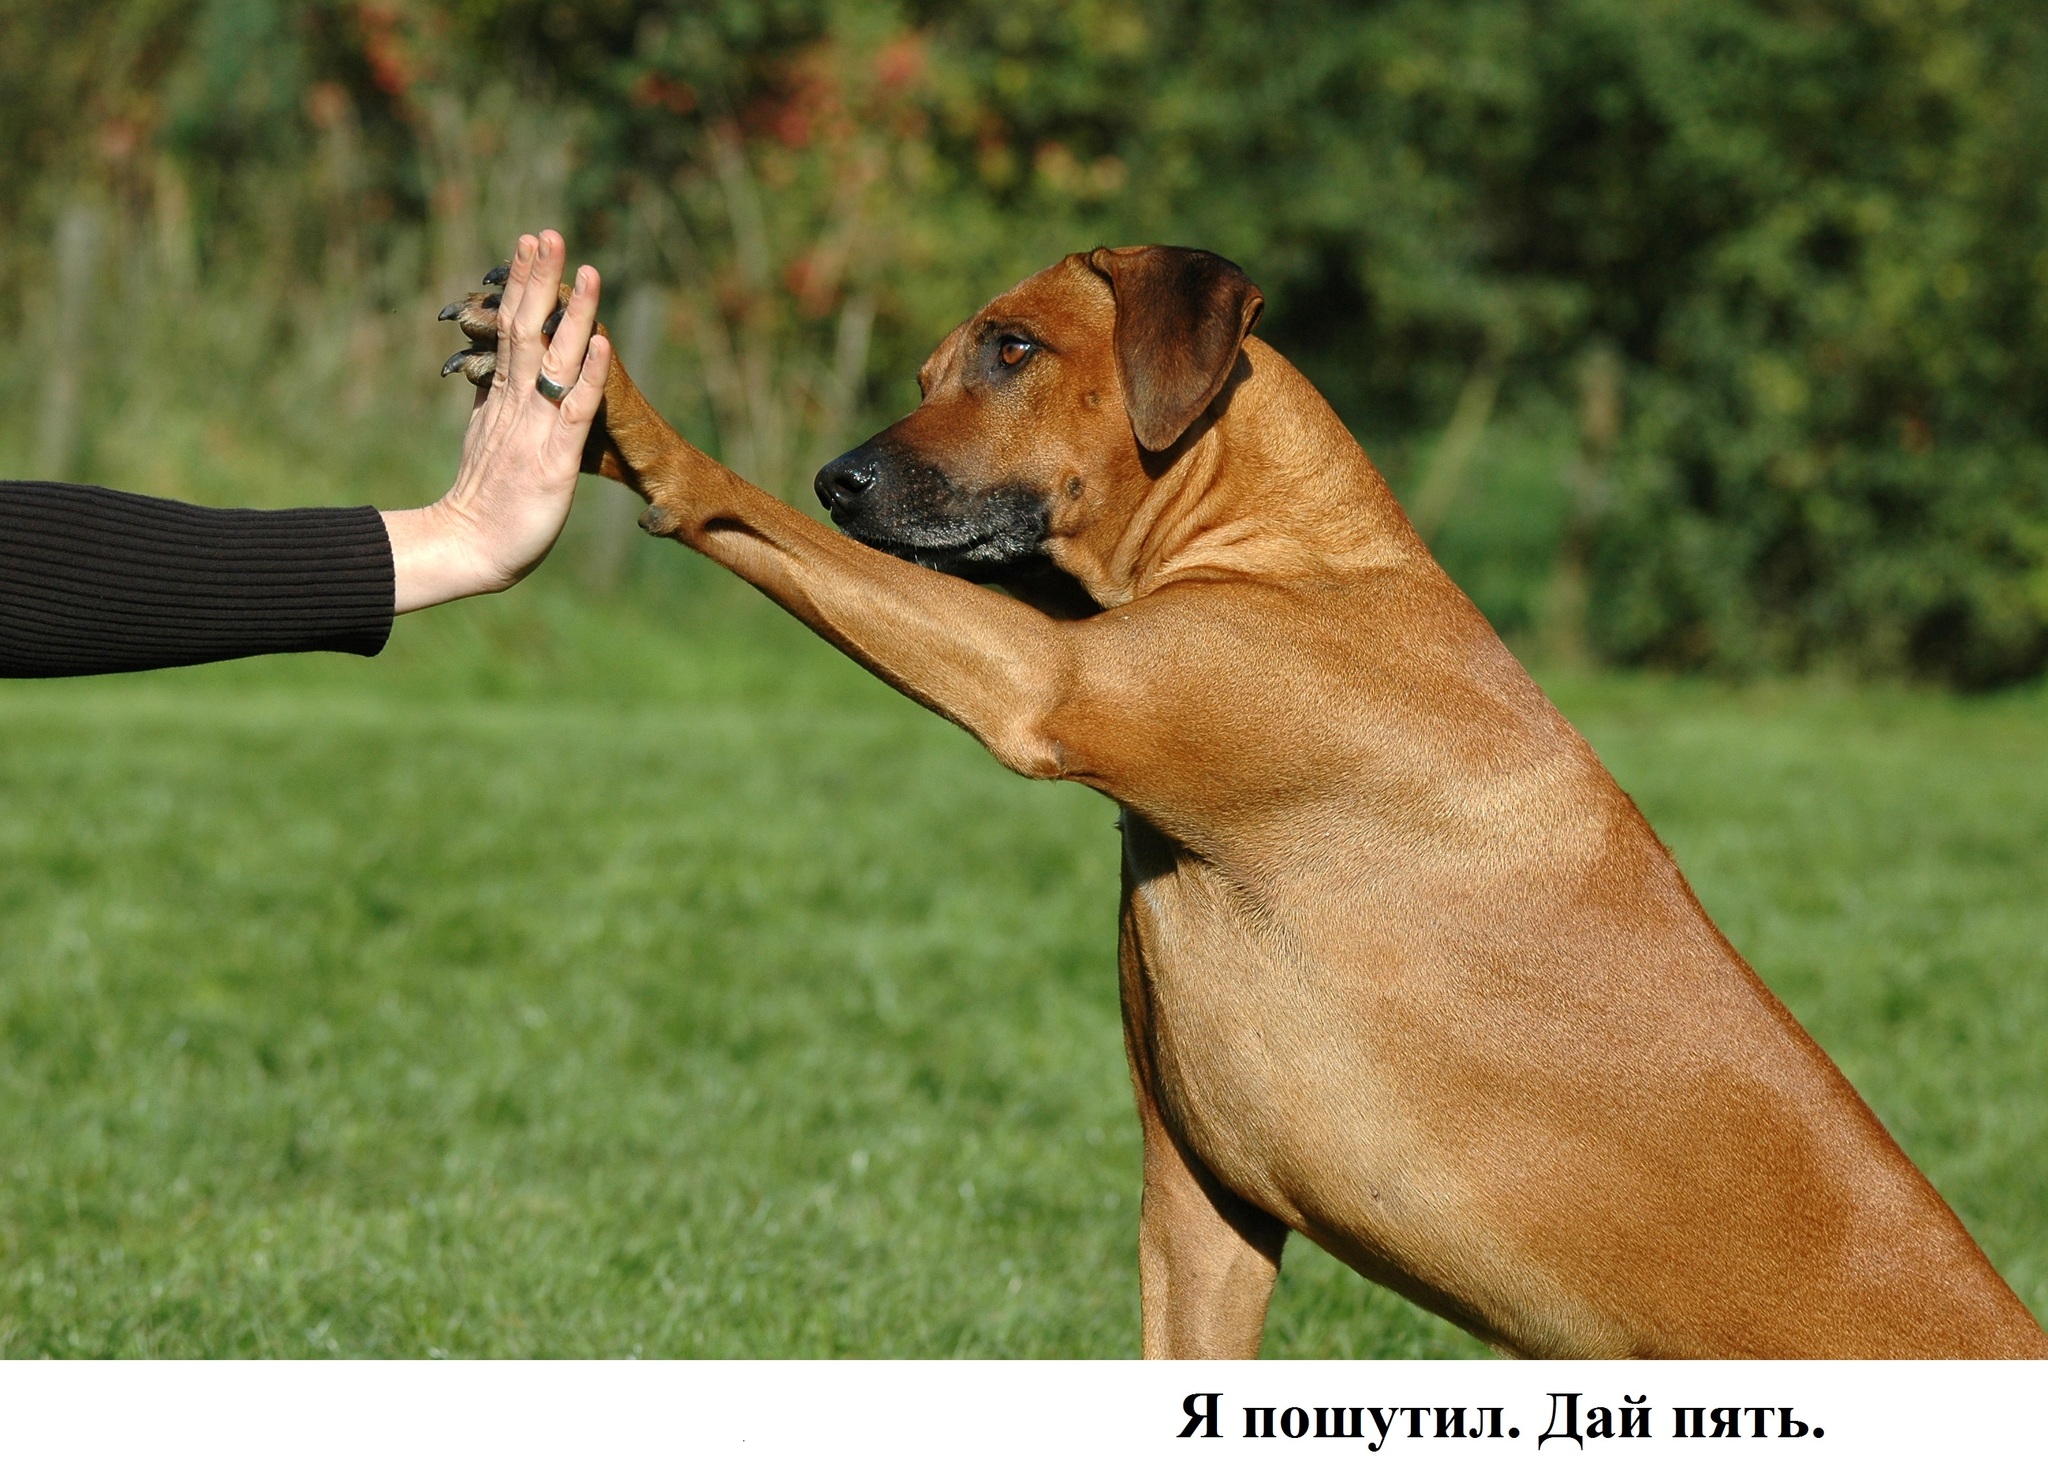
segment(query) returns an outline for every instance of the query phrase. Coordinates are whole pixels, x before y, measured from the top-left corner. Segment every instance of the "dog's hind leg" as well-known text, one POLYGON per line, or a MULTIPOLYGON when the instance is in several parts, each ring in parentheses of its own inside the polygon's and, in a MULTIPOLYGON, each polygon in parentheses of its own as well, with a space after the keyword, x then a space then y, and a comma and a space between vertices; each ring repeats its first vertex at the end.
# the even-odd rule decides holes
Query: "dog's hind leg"
POLYGON ((1259 1351, 1269 1299, 1276 1279, 1288 1229, 1282 1223, 1227 1190, 1171 1136, 1148 1097, 1141 1093, 1139 1102, 1144 1144, 1144 1179, 1140 1223, 1139 1250, 1144 1355, 1148 1358, 1255 1358, 1259 1351))

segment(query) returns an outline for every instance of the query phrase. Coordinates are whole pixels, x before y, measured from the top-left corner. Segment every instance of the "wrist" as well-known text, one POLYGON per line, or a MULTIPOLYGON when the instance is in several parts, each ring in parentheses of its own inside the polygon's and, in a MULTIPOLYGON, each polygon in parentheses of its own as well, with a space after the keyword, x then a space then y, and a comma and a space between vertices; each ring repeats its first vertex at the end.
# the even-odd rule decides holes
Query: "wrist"
POLYGON ((465 517, 452 513, 444 500, 421 508, 381 512, 392 553, 394 578, 394 616, 500 588, 477 551, 473 529, 465 517))

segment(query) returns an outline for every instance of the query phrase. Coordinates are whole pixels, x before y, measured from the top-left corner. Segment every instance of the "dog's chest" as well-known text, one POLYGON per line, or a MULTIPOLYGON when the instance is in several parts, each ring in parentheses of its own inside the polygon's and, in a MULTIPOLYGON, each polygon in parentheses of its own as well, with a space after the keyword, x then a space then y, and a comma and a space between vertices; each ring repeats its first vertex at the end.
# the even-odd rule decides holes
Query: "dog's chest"
POLYGON ((1172 1126, 1232 1188, 1269 1206, 1297 1191, 1293 1181, 1302 1168, 1327 1174, 1333 1154, 1356 1160, 1389 1132, 1368 1066, 1361 1067, 1359 1016, 1323 962, 1324 955, 1260 891, 1178 848, 1137 816, 1124 816, 1125 900, 1122 959, 1132 1039, 1147 1059, 1156 1101, 1172 1126), (1324 1135, 1341 1118, 1344 1137, 1324 1135))
POLYGON ((1167 1125, 1232 1192, 1358 1262, 1369 1260, 1403 1275, 1455 1242, 1459 1257, 1492 1257, 1478 1201, 1436 1144, 1400 1015, 1379 999, 1366 976, 1382 969, 1396 936, 1355 912, 1341 925, 1187 855, 1140 820, 1126 813, 1122 963, 1127 1023, 1143 1080, 1167 1125))

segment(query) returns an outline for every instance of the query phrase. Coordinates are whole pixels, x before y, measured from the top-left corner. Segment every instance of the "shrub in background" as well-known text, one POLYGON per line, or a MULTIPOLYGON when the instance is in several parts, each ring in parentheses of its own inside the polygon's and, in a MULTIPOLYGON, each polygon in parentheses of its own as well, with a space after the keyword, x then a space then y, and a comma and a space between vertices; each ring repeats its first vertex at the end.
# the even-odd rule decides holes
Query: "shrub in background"
MULTIPOLYGON (((2048 97, 2048 15, 2028 0, 1394 0, 1340 7, 1290 0, 736 0, 720 5, 451 0, 63 0, 0 9, 0 276, 22 339, 1 372, 0 451, 16 464, 210 498, 333 498, 347 484, 426 494, 452 458, 457 394, 433 392, 434 310, 520 227, 554 218, 609 272, 608 313, 633 364, 684 429, 777 491, 799 495, 814 463, 911 400, 914 363, 989 291, 1073 248, 1150 238, 1207 246, 1239 258, 1270 293, 1265 333, 1309 371, 1380 460, 1441 556, 1501 626, 1548 653, 1742 673, 1827 665, 1985 687, 2035 676, 2048 661, 2048 97)), ((616 580, 630 523, 612 515, 590 564, 616 580)))

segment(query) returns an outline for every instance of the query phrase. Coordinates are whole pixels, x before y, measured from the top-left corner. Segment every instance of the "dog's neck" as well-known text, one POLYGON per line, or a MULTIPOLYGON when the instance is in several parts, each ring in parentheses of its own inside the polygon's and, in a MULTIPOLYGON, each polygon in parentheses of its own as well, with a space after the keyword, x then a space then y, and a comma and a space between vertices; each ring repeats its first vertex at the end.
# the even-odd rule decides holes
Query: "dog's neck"
POLYGON ((1100 607, 1115 607, 1183 581, 1233 579, 1328 581, 1427 554, 1381 477, 1330 406, 1292 365, 1262 342, 1250 338, 1232 382, 1179 446, 1107 489, 1104 504, 1071 534, 1056 534, 1048 547, 1051 557, 1100 607), (1257 436, 1233 431, 1239 420, 1260 423, 1257 436))

